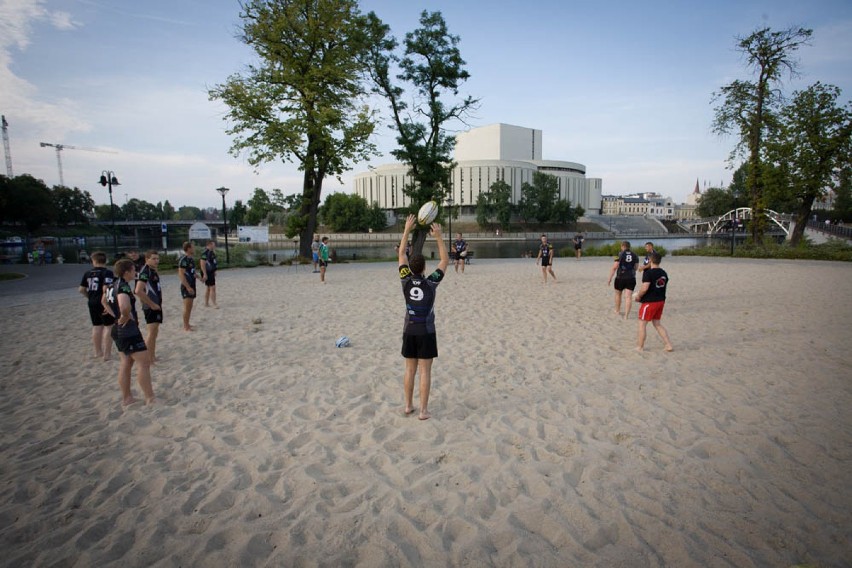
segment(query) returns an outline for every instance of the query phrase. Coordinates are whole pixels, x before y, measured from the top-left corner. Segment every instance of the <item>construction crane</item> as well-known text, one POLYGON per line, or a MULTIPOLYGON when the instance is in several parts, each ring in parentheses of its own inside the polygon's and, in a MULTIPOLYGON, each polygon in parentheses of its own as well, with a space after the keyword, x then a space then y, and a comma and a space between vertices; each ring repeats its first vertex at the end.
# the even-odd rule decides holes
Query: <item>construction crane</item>
POLYGON ((61 156, 61 151, 65 149, 72 149, 106 153, 118 153, 113 151, 94 148, 89 148, 73 146, 72 145, 47 143, 41 142, 40 147, 51 147, 55 148, 57 160, 59 175, 60 185, 65 187, 61 156))
POLYGON ((9 138, 8 133, 8 123, 3 114, 2 117, 2 137, 4 146, 7 177, 12 178, 13 176, 11 155, 9 138))

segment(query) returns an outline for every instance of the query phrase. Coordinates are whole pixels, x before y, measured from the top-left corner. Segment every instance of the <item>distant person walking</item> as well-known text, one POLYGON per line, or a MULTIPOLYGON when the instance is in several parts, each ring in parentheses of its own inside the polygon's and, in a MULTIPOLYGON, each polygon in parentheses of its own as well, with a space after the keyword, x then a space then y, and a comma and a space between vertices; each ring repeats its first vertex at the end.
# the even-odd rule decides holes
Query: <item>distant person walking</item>
POLYGON ((320 280, 322 283, 326 283, 325 278, 326 271, 329 261, 329 245, 328 247, 329 238, 326 236, 324 236, 321 241, 318 254, 319 254, 320 280))
POLYGON ((576 259, 580 260, 582 253, 582 248, 585 238, 582 232, 576 234, 573 238, 573 242, 575 251, 576 259))
POLYGON ((147 335, 145 342, 149 352, 151 365, 156 362, 156 346, 159 327, 163 322, 162 293, 158 271, 159 261, 159 253, 154 250, 149 250, 144 254, 145 264, 137 276, 135 291, 136 296, 142 304, 143 313, 146 324, 147 335))
POLYGON ((178 267, 178 275, 180 283, 180 290, 183 303, 183 327, 184 331, 194 331, 194 327, 190 325, 190 321, 194 300, 196 296, 196 271, 194 257, 194 246, 192 242, 188 241, 183 243, 184 256, 180 259, 178 267))
POLYGON ((661 324, 661 320, 666 298, 667 285, 669 280, 667 273, 659 267, 661 260, 661 255, 655 251, 650 254, 650 268, 643 271, 641 290, 636 293, 636 300, 641 303, 638 314, 639 320, 637 351, 643 351, 646 337, 647 323, 650 321, 664 343, 666 352, 670 352, 674 349, 669 338, 666 328, 661 324))
POLYGON ((319 235, 314 235, 314 239, 311 246, 312 253, 313 267, 313 273, 318 273, 319 271, 318 267, 319 259, 320 239, 319 235))
POLYGON ((552 268, 555 255, 555 251, 553 245, 548 242, 548 238, 545 234, 541 234, 541 241, 538 254, 536 258, 536 265, 540 264, 543 278, 543 283, 547 285, 547 277, 549 272, 555 283, 557 279, 552 268))
POLYGON ((218 264, 216 253, 216 242, 212 240, 208 240, 205 249, 201 254, 200 263, 202 278, 206 288, 205 293, 205 307, 210 307, 211 301, 214 308, 218 309, 216 290, 216 279, 218 264))
POLYGON ((614 275, 615 279, 614 287, 615 291, 615 307, 614 312, 617 316, 621 314, 621 308, 622 296, 625 296, 625 309, 623 317, 625 320, 628 318, 631 307, 631 297, 636 285, 636 279, 635 275, 638 262, 638 257, 631 250, 631 245, 629 241, 622 241, 620 254, 614 261, 609 276, 607 286, 611 283, 614 275))
POLYGON ((414 382, 418 370, 420 375, 419 390, 419 420, 425 420, 431 417, 428 407, 431 385, 431 371, 433 359, 438 356, 434 309, 437 287, 444 277, 449 261, 447 249, 442 237, 440 224, 432 223, 430 235, 435 238, 440 258, 437 268, 427 277, 425 271, 425 258, 419 254, 408 256, 405 251, 408 235, 417 222, 415 215, 408 215, 398 251, 399 275, 406 304, 401 353, 405 359, 404 380, 404 414, 409 415, 415 411, 413 403, 414 382))
POLYGON ((459 273, 459 266, 461 266, 461 272, 464 273, 465 267, 466 257, 468 253, 468 244, 462 237, 462 233, 458 232, 456 235, 456 239, 453 244, 454 260, 455 272, 459 273))

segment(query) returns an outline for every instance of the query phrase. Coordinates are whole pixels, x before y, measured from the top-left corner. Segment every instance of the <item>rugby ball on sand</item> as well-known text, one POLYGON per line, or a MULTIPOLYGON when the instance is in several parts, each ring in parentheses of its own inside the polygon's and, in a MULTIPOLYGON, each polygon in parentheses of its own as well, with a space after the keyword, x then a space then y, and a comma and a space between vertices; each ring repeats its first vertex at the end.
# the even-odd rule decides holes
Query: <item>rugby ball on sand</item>
POLYGON ((349 347, 350 345, 350 339, 346 336, 341 336, 341 337, 337 339, 336 343, 335 343, 337 348, 349 347))
POLYGON ((422 225, 428 225, 432 223, 438 214, 438 203, 434 200, 428 202, 421 206, 417 216, 418 223, 422 225))

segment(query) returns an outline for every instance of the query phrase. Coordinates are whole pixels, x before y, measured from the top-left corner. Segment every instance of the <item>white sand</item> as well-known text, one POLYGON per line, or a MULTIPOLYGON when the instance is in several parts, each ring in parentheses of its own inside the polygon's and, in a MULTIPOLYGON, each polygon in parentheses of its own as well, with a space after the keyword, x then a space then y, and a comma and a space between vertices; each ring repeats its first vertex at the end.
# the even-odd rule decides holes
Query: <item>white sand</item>
POLYGON ((430 421, 402 416, 400 337, 404 303, 393 264, 333 265, 323 287, 315 274, 282 267, 224 271, 219 276, 220 311, 195 306, 196 334, 182 333, 176 276, 164 277, 167 303, 153 378, 160 405, 121 410, 116 363, 91 360, 86 301, 72 294, 43 293, 27 297, 28 304, 5 308, 0 359, 0 543, 3 566, 793 566, 850 566, 852 539, 852 264, 816 262, 713 260, 675 257, 663 260, 671 281, 664 319, 677 351, 667 354, 650 326, 645 354, 635 353, 636 308, 627 323, 613 317, 608 259, 557 259, 558 284, 544 287, 532 260, 476 260, 462 277, 451 272, 439 289, 437 312, 440 357, 434 362, 430 421), (353 347, 336 350, 334 340, 345 333, 353 347))

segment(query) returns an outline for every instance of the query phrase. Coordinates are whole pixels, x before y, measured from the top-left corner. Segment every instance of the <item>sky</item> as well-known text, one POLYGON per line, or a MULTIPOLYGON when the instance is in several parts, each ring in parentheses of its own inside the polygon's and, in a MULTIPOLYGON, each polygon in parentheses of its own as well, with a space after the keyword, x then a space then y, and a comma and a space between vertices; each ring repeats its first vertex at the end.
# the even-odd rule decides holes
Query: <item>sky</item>
MULTIPOLYGON (((459 47, 471 77, 460 91, 481 100, 469 123, 452 125, 455 130, 502 123, 543 130, 543 159, 584 163, 588 177, 601 178, 605 195, 655 191, 682 203, 694 189, 729 184, 732 173, 727 158, 737 139, 712 134, 713 92, 736 79, 752 79, 735 41, 759 28, 807 27, 815 31, 809 45, 796 52, 800 76, 784 80, 786 94, 819 81, 841 87, 843 103, 852 96, 852 3, 847 0, 720 0, 713 2, 674 0, 575 2, 568 0, 361 0, 361 12, 375 11, 399 38, 417 28, 421 10, 441 11, 451 33, 460 37, 459 47)), ((29 173, 51 186, 60 183, 55 149, 39 143, 66 144, 61 156, 65 185, 89 191, 97 204, 109 203, 108 191, 97 183, 102 171, 113 171, 120 183, 112 195, 118 205, 133 197, 155 203, 168 199, 173 206, 222 207, 216 187, 228 187, 227 203, 250 200, 255 188, 280 189, 286 195, 301 192, 302 177, 296 164, 279 161, 253 168, 243 156, 231 156, 224 105, 209 100, 208 91, 254 62, 254 53, 239 41, 239 2, 229 0, 0 0, 0 112, 7 118, 14 175, 29 173)), ((393 161, 394 136, 386 121, 377 126, 375 140, 383 154, 368 162, 374 166, 393 161)), ((368 163, 357 163, 340 179, 326 179, 322 195, 352 191, 354 173, 366 171, 368 163)))

